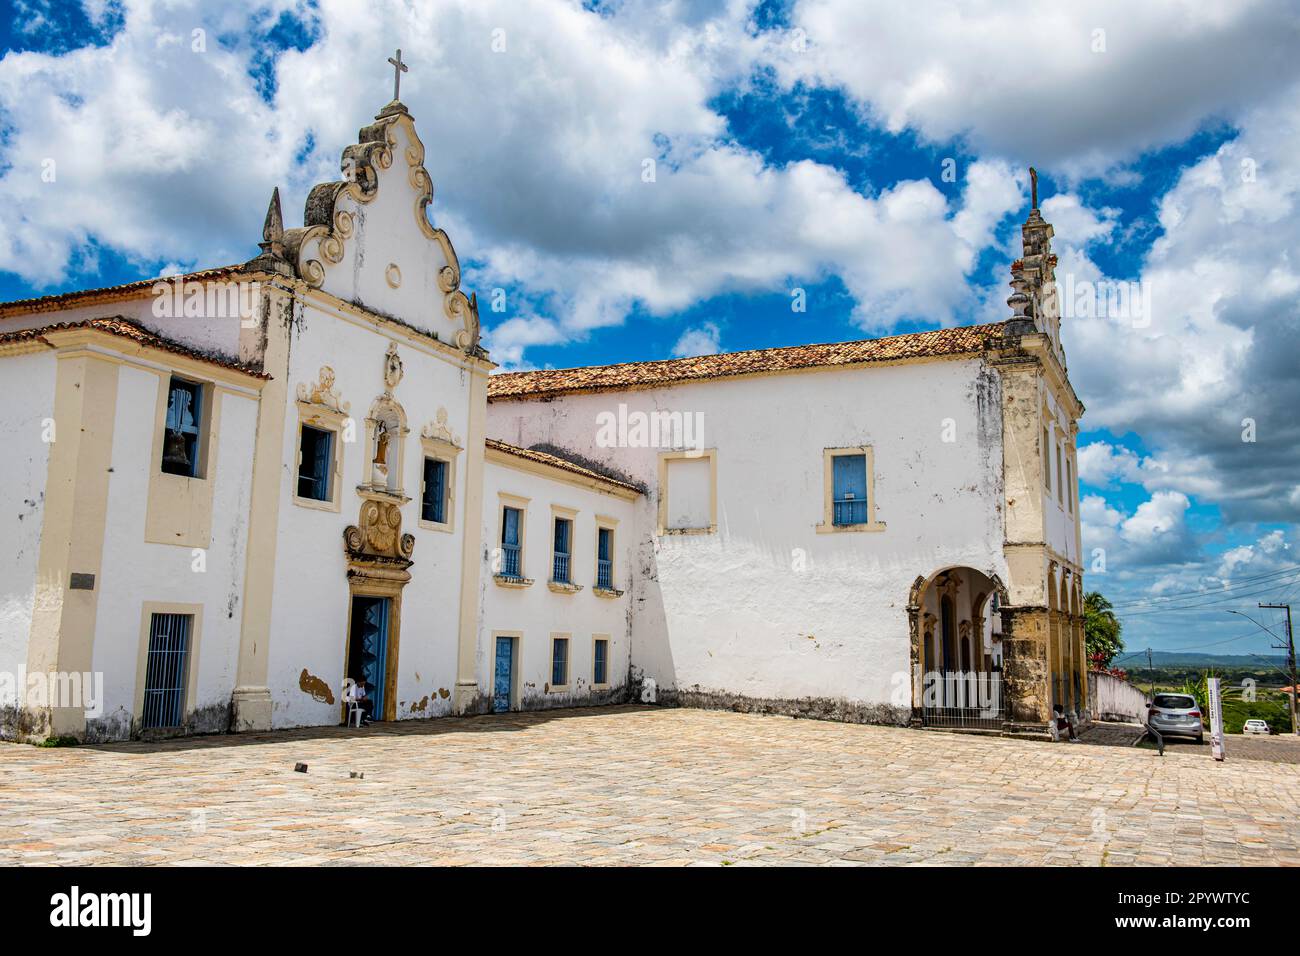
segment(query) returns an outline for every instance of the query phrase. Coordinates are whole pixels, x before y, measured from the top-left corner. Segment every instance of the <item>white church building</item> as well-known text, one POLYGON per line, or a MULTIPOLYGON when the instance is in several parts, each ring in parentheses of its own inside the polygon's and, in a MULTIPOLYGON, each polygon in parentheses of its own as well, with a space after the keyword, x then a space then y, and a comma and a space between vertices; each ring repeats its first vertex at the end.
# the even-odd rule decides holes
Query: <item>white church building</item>
POLYGON ((1054 703, 1081 712, 1087 692, 1075 443, 1082 406, 1070 385, 1061 345, 1050 226, 1031 210, 1005 322, 867 340, 598 367, 494 374, 451 241, 428 217, 432 186, 411 114, 394 99, 342 154, 343 178, 311 189, 301 227, 284 229, 277 192, 268 211, 260 255, 245 264, 163 279, 0 304, 0 541, 0 738, 104 740, 341 724, 345 681, 365 678, 380 721, 647 701, 855 721, 1042 732, 1054 703))

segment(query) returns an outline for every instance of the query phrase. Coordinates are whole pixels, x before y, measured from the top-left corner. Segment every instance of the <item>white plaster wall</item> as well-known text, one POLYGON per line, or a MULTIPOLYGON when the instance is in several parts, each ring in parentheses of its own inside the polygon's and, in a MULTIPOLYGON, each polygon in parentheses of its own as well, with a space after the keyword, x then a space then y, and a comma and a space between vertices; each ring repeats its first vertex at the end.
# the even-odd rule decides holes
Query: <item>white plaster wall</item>
POLYGON ((592 701, 593 634, 609 635, 608 682, 612 691, 625 685, 629 675, 630 615, 636 546, 636 505, 623 498, 488 461, 484 474, 482 603, 475 669, 481 694, 492 695, 496 631, 522 632, 516 663, 520 701, 523 710, 580 704, 592 701), (493 555, 500 542, 499 512, 501 493, 528 499, 522 574, 535 582, 528 588, 501 587, 493 580, 493 555), (553 592, 547 585, 552 569, 552 505, 575 509, 570 580, 584 588, 575 594, 553 592), (618 519, 615 535, 614 587, 625 592, 619 599, 605 599, 594 594, 598 514, 618 519), (570 683, 568 692, 550 692, 552 633, 570 633, 570 683))
POLYGON ((958 564, 1007 577, 1003 555, 1001 414, 998 377, 974 359, 712 381, 651 390, 569 396, 546 402, 489 404, 488 436, 523 445, 553 442, 621 470, 652 488, 640 506, 632 665, 667 686, 773 698, 832 698, 867 704, 910 704, 909 629, 905 610, 912 581, 958 564), (718 533, 654 538, 658 449, 597 447, 597 414, 617 411, 620 401, 631 411, 665 410, 704 414, 704 447, 717 448, 718 533), (877 520, 887 523, 884 533, 816 533, 823 516, 823 448, 873 445, 877 520), (952 419, 957 440, 943 442, 944 419, 952 419))
MULTIPOLYGON (((277 549, 268 682, 273 698, 273 726, 338 724, 350 604, 342 531, 357 523, 362 499, 355 489, 368 475, 365 420, 373 401, 384 392, 384 357, 391 339, 372 328, 308 306, 291 344, 289 381, 290 399, 285 414, 277 549), (338 513, 307 508, 292 502, 296 479, 298 416, 293 393, 299 382, 314 383, 323 364, 335 369, 337 392, 349 403, 357 440, 343 447, 341 509, 338 513), (335 705, 315 698, 299 686, 303 670, 332 687, 335 705)), ((456 457, 454 533, 423 529, 418 522, 423 455, 419 432, 444 407, 448 413, 448 427, 466 443, 470 372, 404 342, 398 342, 405 375, 393 393, 405 410, 409 426, 402 469, 404 493, 412 499, 402 507, 402 531, 415 535, 411 580, 403 594, 400 632, 397 717, 436 717, 451 712, 451 692, 455 684, 462 538, 468 449, 456 457)), ((389 452, 390 467, 396 467, 396 445, 389 452)))
POLYGON ((4 468, 0 468, 0 539, 5 545, 0 551, 0 673, 12 674, 18 688, 26 667, 43 518, 45 489, 50 447, 43 437, 43 421, 53 416, 56 364, 53 353, 4 357, 0 378, 0 444, 5 450, 4 468))
MULTIPOLYGON (((104 674, 105 702, 101 733, 107 737, 125 737, 135 708, 137 662, 141 651, 142 612, 145 601, 203 605, 197 660, 198 678, 195 697, 186 701, 186 712, 207 711, 205 719, 219 721, 235 685, 240 635, 251 480, 257 413, 257 398, 221 391, 220 430, 211 437, 217 448, 214 482, 211 543, 198 565, 194 549, 144 541, 150 475, 157 466, 154 456, 154 413, 160 389, 167 388, 167 376, 125 365, 120 368, 105 532, 93 650, 93 669, 104 674)), ((226 726, 203 726, 210 730, 225 730, 226 726)))

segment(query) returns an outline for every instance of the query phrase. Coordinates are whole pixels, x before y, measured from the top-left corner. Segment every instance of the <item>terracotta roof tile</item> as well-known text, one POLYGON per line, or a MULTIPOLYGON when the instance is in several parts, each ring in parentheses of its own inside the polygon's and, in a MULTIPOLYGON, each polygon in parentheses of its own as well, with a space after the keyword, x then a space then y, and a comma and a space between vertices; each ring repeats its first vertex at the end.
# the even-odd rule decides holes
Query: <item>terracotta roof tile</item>
POLYGON ((1003 323, 981 325, 950 328, 866 340, 754 350, 695 357, 554 370, 543 370, 497 374, 489 378, 489 400, 532 398, 586 391, 625 390, 767 372, 789 371, 808 368, 843 366, 916 358, 980 353, 991 339, 1003 335, 1003 323))
POLYGON ((108 298, 128 297, 140 292, 150 290, 155 283, 175 280, 199 282, 224 278, 240 272, 243 267, 231 265, 172 276, 157 277, 114 286, 72 291, 45 296, 0 302, 0 319, 16 314, 67 309, 84 302, 108 298))
POLYGON ((0 334, 0 346, 22 341, 43 341, 50 345, 46 337, 56 332, 80 329, 92 329, 129 339, 141 345, 185 356, 214 365, 235 370, 267 381, 271 377, 255 367, 203 352, 152 332, 120 316, 91 319, 79 322, 61 323, 0 334))
POLYGON ((513 456, 558 468, 569 472, 617 486, 639 494, 644 493, 644 488, 627 480, 559 456, 555 454, 533 449, 527 449, 494 439, 488 438, 485 442, 485 446, 513 456))

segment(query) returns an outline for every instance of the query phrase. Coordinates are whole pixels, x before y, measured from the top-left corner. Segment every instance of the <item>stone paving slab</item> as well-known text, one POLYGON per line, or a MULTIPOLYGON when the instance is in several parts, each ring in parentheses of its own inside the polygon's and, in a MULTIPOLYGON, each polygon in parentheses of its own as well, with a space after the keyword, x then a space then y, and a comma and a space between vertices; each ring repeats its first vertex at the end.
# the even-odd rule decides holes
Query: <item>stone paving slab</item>
POLYGON ((1068 745, 706 711, 626 707, 342 727, 71 749, 0 745, 0 865, 393 865, 397 864, 616 865, 1162 865, 1300 865, 1300 773, 1282 744, 1279 758, 1215 763, 1197 748, 1158 755, 1141 748, 1068 745), (307 774, 292 771, 298 760, 310 765, 307 774))

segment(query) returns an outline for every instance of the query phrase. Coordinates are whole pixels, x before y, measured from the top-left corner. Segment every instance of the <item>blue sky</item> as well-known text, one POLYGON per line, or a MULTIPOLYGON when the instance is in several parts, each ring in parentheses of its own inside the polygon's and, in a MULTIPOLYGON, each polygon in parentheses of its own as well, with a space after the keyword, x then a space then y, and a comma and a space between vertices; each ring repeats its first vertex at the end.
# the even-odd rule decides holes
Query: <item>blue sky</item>
POLYGON ((870 4, 846 0, 619 2, 230 3, 20 3, 0 29, 0 299, 115 283, 251 257, 271 186, 280 186, 291 226, 312 183, 335 177, 339 151, 390 93, 386 58, 399 43, 411 68, 402 90, 425 139, 436 192, 433 216, 451 233, 480 302, 489 348, 504 367, 557 367, 852 338, 1006 318, 1007 272, 1028 206, 1027 165, 1038 167, 1044 214, 1055 225, 1060 279, 1141 282, 1153 306, 1144 323, 1067 316, 1062 329, 1073 382, 1088 408, 1080 453, 1086 550, 1105 549, 1107 570, 1087 579, 1124 608, 1130 645, 1259 653, 1269 639, 1227 608, 1276 622, 1254 602, 1300 597, 1297 382, 1300 159, 1296 15, 1283 3, 1254 0, 1220 12, 1173 0, 1140 5, 1105 2, 1029 20, 996 4, 870 4), (491 290, 505 290, 505 311, 489 310, 491 290), (807 312, 791 313, 794 289, 805 291, 807 312), (1241 441, 1243 420, 1256 422, 1256 441, 1241 441), (40 179, 47 159, 57 162, 57 182, 40 179), (656 161, 655 182, 642 180, 645 159, 656 161))

